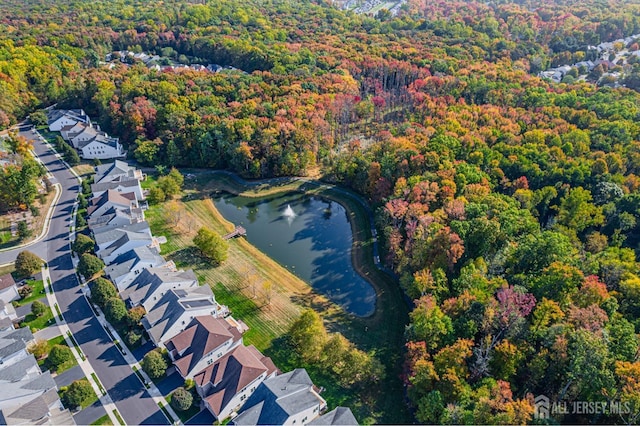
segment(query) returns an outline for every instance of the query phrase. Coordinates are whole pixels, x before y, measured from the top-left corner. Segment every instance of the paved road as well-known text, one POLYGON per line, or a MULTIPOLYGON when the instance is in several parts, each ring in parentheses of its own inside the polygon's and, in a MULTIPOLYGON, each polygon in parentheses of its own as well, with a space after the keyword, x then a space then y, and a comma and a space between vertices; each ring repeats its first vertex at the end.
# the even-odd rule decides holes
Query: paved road
MULTIPOLYGON (((123 358, 95 317, 80 290, 79 284, 74 273, 69 247, 69 235, 70 219, 76 197, 80 189, 77 179, 54 154, 46 144, 37 139, 28 131, 19 134, 32 140, 35 152, 55 178, 54 182, 60 183, 62 187, 62 194, 52 216, 49 232, 41 241, 27 248, 47 261, 50 269, 50 273, 59 306, 69 327, 87 358, 127 424, 170 424, 167 419, 123 358)), ((0 253, 0 265, 14 261, 20 249, 0 253)))

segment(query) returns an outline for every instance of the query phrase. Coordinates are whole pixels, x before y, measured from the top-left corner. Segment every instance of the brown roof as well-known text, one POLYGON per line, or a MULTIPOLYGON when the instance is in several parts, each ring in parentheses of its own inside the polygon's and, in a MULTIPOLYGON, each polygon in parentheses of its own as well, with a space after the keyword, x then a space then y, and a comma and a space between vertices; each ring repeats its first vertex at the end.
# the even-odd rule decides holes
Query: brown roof
POLYGON ((130 203, 130 201, 134 201, 136 197, 135 193, 121 193, 115 190, 110 190, 106 191, 98 197, 91 199, 90 205, 87 209, 88 214, 90 215, 102 205, 108 202, 112 202, 119 205, 128 206, 130 203))
POLYGON ((15 285, 16 284, 11 274, 7 274, 0 277, 0 290, 4 290, 5 289, 15 285))
POLYGON ((168 341, 166 344, 167 349, 171 351, 175 351, 175 356, 182 352, 182 357, 177 359, 174 363, 183 377, 186 377, 196 364, 206 355, 226 342, 231 339, 235 342, 241 339, 241 335, 239 331, 225 320, 211 316, 200 316, 193 319, 189 326, 183 331, 168 341))
POLYGON ((200 388, 205 388, 206 394, 202 395, 209 405, 214 415, 218 416, 228 403, 237 393, 264 373, 268 375, 274 372, 276 368, 271 359, 263 355, 253 346, 248 347, 240 345, 212 364, 194 376, 194 380, 200 388))

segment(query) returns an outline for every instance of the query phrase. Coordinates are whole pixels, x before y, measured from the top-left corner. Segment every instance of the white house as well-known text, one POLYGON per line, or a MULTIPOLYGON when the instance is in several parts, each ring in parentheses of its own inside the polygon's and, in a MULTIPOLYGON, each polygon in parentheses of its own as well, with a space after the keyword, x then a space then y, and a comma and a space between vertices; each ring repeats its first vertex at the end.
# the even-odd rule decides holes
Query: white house
POLYGON ((239 426, 276 424, 281 425, 306 425, 319 416, 322 410, 326 409, 326 402, 317 392, 314 385, 305 369, 299 368, 292 371, 264 380, 243 406, 238 415, 233 420, 231 424, 239 426))
POLYGON ((161 255, 154 249, 143 246, 133 249, 115 258, 111 265, 105 268, 105 275, 115 284, 119 291, 126 288, 143 272, 148 268, 163 266, 162 269, 175 270, 175 265, 172 261, 167 263, 161 255))
POLYGON ((148 313, 161 301, 163 296, 171 290, 197 288, 199 287, 197 278, 193 270, 174 270, 163 267, 145 268, 120 294, 121 298, 132 307, 142 305, 148 313))
POLYGON ((90 186, 94 197, 98 197, 108 190, 114 190, 120 193, 128 193, 132 192, 135 194, 138 201, 144 200, 144 193, 139 181, 141 180, 128 177, 120 177, 108 182, 95 183, 90 186))
POLYGON ((78 149, 81 143, 86 142, 94 138, 99 135, 107 135, 103 132, 97 128, 92 125, 87 125, 82 123, 78 123, 78 124, 68 131, 64 130, 61 134, 65 139, 71 143, 74 148, 78 149), (75 132, 74 129, 78 129, 75 132), (67 137, 65 138, 65 132, 67 137))
POLYGON ((242 343, 242 332, 226 319, 205 316, 194 318, 184 331, 165 342, 165 346, 178 372, 184 379, 193 378, 194 374, 202 370, 242 343))
POLYGON ((269 357, 264 356, 253 346, 239 345, 193 377, 196 384, 196 390, 201 397, 206 408, 220 421, 227 418, 243 404, 255 391, 264 380, 277 375, 277 369, 269 357))
POLYGON ((157 238, 149 235, 145 232, 137 232, 125 231, 123 235, 117 240, 105 248, 96 252, 96 255, 104 261, 106 265, 110 265, 118 256, 135 248, 145 246, 154 249, 158 252, 160 252, 160 244, 167 241, 164 237, 157 238))
POLYGON ((11 303, 6 303, 4 300, 0 299, 0 320, 7 320, 11 323, 19 318, 18 317, 15 309, 11 303))
POLYGON ((85 159, 101 159, 101 160, 125 157, 126 153, 120 143, 118 138, 110 137, 106 135, 98 135, 87 141, 79 142, 78 148, 80 151, 80 156, 85 159))
POLYGON ((93 236, 97 246, 97 251, 101 251, 108 247, 122 237, 127 231, 134 232, 144 233, 151 238, 152 234, 148 222, 144 221, 142 222, 136 223, 116 228, 101 228, 93 232, 93 236))
POLYGON ((138 202, 134 193, 120 193, 114 190, 108 190, 101 195, 92 199, 91 200, 87 209, 88 214, 92 219, 103 215, 112 209, 124 209, 122 210, 139 208, 138 202))
POLYGON ((60 130, 61 137, 66 141, 69 142, 78 135, 85 133, 89 129, 94 130, 91 123, 79 122, 62 127, 60 130))
POLYGON ((217 303, 209 285, 194 288, 169 290, 142 319, 142 324, 155 345, 160 346, 166 341, 184 330, 194 317, 210 315, 216 317, 229 313, 227 308, 217 303))
POLYGON ((49 129, 51 131, 59 131, 66 126, 74 125, 80 122, 88 124, 91 123, 90 119, 82 109, 68 110, 59 110, 53 109, 48 111, 47 117, 49 129))
POLYGON ((35 340, 28 326, 16 330, 10 329, 0 332, 0 365, 5 368, 29 356, 30 356, 26 348, 35 340))
POLYGON ((17 286, 11 274, 6 274, 0 277, 0 300, 1 300, 8 304, 11 302, 20 298, 18 291, 17 286))
POLYGON ((142 172, 134 167, 128 165, 125 161, 116 160, 112 163, 102 164, 95 167, 94 183, 101 183, 110 182, 117 179, 127 178, 133 178, 141 180, 144 180, 145 176, 142 172))
POLYGON ((88 225, 92 232, 101 232, 102 229, 110 229, 125 226, 144 221, 145 219, 143 208, 130 208, 122 209, 113 207, 100 216, 92 217, 87 221, 88 225))

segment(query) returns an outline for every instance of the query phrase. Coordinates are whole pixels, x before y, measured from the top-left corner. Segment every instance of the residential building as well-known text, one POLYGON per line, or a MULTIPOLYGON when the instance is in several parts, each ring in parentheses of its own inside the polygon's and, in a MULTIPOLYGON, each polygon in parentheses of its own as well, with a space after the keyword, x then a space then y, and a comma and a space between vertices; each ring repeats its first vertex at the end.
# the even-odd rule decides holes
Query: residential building
POLYGON ((184 330, 194 317, 210 315, 216 317, 221 317, 228 314, 228 307, 218 304, 209 286, 201 286, 195 288, 170 290, 159 299, 152 309, 148 310, 142 321, 143 326, 156 346, 163 346, 165 342, 184 330))
POLYGON ((135 167, 130 166, 125 162, 120 160, 116 160, 112 163, 104 164, 95 167, 94 183, 99 183, 110 182, 117 179, 126 177, 139 179, 140 180, 144 180, 144 176, 141 171, 136 169, 135 167))
POLYGON ((91 185, 93 197, 98 197, 108 190, 114 190, 120 193, 134 193, 138 201, 144 200, 145 196, 142 188, 140 184, 140 180, 126 176, 124 177, 119 177, 109 182, 103 182, 91 185))
POLYGON ((0 424, 11 425, 29 425, 33 424, 42 425, 76 425, 70 412, 63 407, 57 393, 57 387, 49 371, 33 377, 27 375, 23 380, 3 382, 0 387, 0 424))
POLYGON ((221 358, 194 376, 196 390, 201 397, 204 405, 219 421, 226 419, 244 403, 264 380, 277 375, 277 369, 269 357, 264 356, 253 346, 239 345, 221 358))
POLYGON ((11 303, 8 303, 1 299, 0 300, 0 319, 7 319, 12 322, 18 319, 18 317, 15 309, 11 303))
POLYGON ((5 303, 9 303, 20 298, 18 291, 17 286, 11 274, 6 274, 0 277, 0 300, 4 301, 5 303))
POLYGON ((103 250, 119 239, 128 232, 132 232, 143 233, 151 237, 152 235, 148 222, 144 221, 115 228, 100 228, 93 232, 94 240, 96 243, 97 251, 103 250))
POLYGON ((31 355, 27 352, 27 348, 34 340, 33 335, 28 327, 24 327, 15 330, 11 328, 0 332, 0 365, 3 369, 31 355))
POLYGON ((317 417, 326 407, 326 402, 319 394, 305 369, 299 368, 292 371, 264 380, 247 401, 232 422, 235 425, 303 425, 307 424, 317 417))
POLYGON ((308 423, 309 426, 358 426, 359 424, 352 412, 348 407, 337 407, 337 408, 323 415, 308 423))
POLYGON ((185 271, 162 267, 146 268, 141 273, 127 288, 122 290, 120 294, 121 298, 131 307, 142 305, 145 309, 149 313, 168 291, 180 289, 199 288, 198 279, 192 269, 185 271))
POLYGON ((94 129, 91 123, 77 122, 72 124, 64 126, 60 130, 61 137, 66 141, 71 143, 71 140, 77 136, 83 133, 88 129, 94 129))
POLYGON ((242 343, 242 332, 225 319, 208 316, 194 318, 184 331, 165 342, 166 347, 178 373, 184 378, 193 378, 194 374, 202 370, 242 343))
MULTIPOLYGON (((137 276, 147 268, 156 267, 163 265, 167 263, 162 256, 160 256, 156 249, 150 248, 142 245, 122 254, 116 258, 109 266, 105 268, 105 274, 115 285, 121 291, 129 286, 137 276)), ((168 269, 175 269, 175 265, 172 261, 171 264, 164 267, 168 269)))
POLYGON ((114 190, 108 190, 98 197, 92 198, 86 211, 91 218, 94 218, 105 214, 112 209, 130 209, 139 208, 139 205, 134 193, 120 193, 114 190))
POLYGON ((60 131, 63 127, 75 124, 79 122, 90 124, 91 123, 90 119, 82 109, 68 110, 59 110, 53 109, 48 111, 47 117, 49 129, 51 131, 60 131))
POLYGON ((129 208, 123 209, 112 207, 100 216, 92 217, 87 221, 88 225, 92 232, 101 232, 107 229, 112 229, 137 223, 145 220, 144 210, 140 208, 129 208))
POLYGON ((160 244, 166 241, 163 236, 158 238, 151 236, 146 232, 134 232, 125 230, 120 238, 109 245, 105 248, 97 251, 96 255, 103 260, 106 265, 110 265, 118 256, 135 248, 145 246, 160 252, 160 244))
POLYGON ((78 148, 80 152, 80 156, 85 159, 98 159, 102 160, 118 158, 122 158, 126 156, 126 152, 120 143, 118 138, 110 137, 104 134, 99 134, 86 141, 78 143, 78 148))

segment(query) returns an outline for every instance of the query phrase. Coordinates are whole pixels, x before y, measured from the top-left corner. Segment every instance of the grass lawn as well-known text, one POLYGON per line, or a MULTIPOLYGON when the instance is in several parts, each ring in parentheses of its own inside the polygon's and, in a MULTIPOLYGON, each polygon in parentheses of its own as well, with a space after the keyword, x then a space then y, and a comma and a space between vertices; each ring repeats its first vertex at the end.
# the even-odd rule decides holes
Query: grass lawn
POLYGON ((177 203, 179 208, 172 208, 170 202, 151 207, 145 214, 154 234, 167 236, 169 243, 162 245, 162 254, 182 268, 193 268, 200 282, 211 285, 219 302, 228 306, 236 318, 245 322, 251 328, 244 336, 245 344, 252 344, 272 358, 278 367, 286 371, 301 365, 287 365, 291 357, 283 338, 303 308, 311 307, 321 315, 329 331, 339 331, 359 348, 366 351, 375 351, 377 357, 386 365, 386 378, 379 388, 358 392, 342 388, 323 372, 311 366, 308 370, 316 385, 326 388, 324 395, 332 409, 339 404, 351 407, 360 422, 405 423, 411 420, 403 400, 404 388, 399 378, 400 374, 404 327, 407 322, 407 311, 398 284, 373 264, 373 247, 367 210, 347 191, 326 187, 321 188, 295 179, 280 181, 273 185, 242 186, 227 175, 211 172, 197 172, 195 179, 186 179, 184 195, 177 203), (219 190, 255 197, 297 191, 318 195, 340 202, 348 211, 354 232, 353 262, 356 268, 375 287, 378 294, 377 308, 374 316, 359 318, 349 314, 323 296, 314 292, 312 288, 242 238, 230 240, 229 257, 221 266, 215 267, 199 255, 192 243, 193 236, 201 226, 207 226, 220 234, 232 231, 234 226, 222 217, 208 195, 219 190), (261 283, 267 281, 274 283, 272 302, 267 305, 261 289, 261 283))
POLYGON ((105 415, 101 417, 92 423, 91 424, 92 426, 96 426, 105 425, 113 426, 113 425, 108 415, 106 413, 105 415))
POLYGON ((7 275, 5 274, 10 274, 14 275, 14 279, 16 278, 14 273, 15 271, 15 264, 11 264, 0 268, 0 276, 7 275))
POLYGON ((41 330, 56 322, 53 318, 53 314, 50 307, 47 307, 46 311, 42 316, 38 317, 31 313, 26 316, 25 320, 21 323, 21 327, 26 326, 30 327, 31 330, 35 332, 36 331, 41 330))
POLYGON ((30 280, 25 283, 32 287, 32 293, 28 297, 15 301, 16 305, 21 306, 39 299, 46 297, 46 293, 45 293, 43 280, 30 280))
MULTIPOLYGON (((72 368, 78 364, 74 356, 72 359, 66 362, 59 366, 55 371, 58 375, 59 374, 72 368)), ((58 345, 68 346, 63 336, 61 335, 47 341, 48 346, 50 351, 53 346, 58 345)), ((43 371, 51 370, 51 367, 48 362, 47 358, 37 361, 43 371)))

